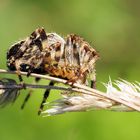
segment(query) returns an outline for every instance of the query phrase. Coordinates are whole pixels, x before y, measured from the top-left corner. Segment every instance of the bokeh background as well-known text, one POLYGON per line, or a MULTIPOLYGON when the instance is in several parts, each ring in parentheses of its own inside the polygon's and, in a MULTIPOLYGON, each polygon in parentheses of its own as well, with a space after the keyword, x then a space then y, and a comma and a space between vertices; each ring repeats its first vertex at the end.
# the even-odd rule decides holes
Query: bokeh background
MULTIPOLYGON (((97 64, 97 87, 101 90, 105 90, 101 83, 102 82, 108 82, 109 76, 113 79, 123 78, 131 82, 140 81, 140 6, 140 2, 137 0, 71 0, 6 0, 0 0, 0 68, 6 69, 6 53, 10 45, 21 39, 25 38, 27 36, 38 27, 44 27, 47 32, 55 32, 63 36, 65 36, 70 33, 75 33, 85 38, 89 43, 97 49, 101 57, 97 64)), ((5 108, 0 110, 0 140, 43 140, 49 139, 54 140, 58 139, 63 140, 91 140, 95 139, 106 140, 117 140, 119 139, 136 140, 140 138, 140 113, 124 113, 104 111, 98 111, 78 113, 69 113, 62 115, 44 118, 37 116, 37 111, 43 96, 43 90, 36 90, 23 111, 20 110, 20 106, 27 92, 23 91, 21 95, 14 105, 5 108)), ((52 92, 51 96, 49 100, 59 97, 58 93, 52 92)), ((13 77, 17 80, 17 76, 5 75, 1 74, 0 77, 13 77)), ((48 83, 42 80, 41 83, 46 84, 48 83)), ((29 83, 32 79, 28 80, 25 78, 29 83)))

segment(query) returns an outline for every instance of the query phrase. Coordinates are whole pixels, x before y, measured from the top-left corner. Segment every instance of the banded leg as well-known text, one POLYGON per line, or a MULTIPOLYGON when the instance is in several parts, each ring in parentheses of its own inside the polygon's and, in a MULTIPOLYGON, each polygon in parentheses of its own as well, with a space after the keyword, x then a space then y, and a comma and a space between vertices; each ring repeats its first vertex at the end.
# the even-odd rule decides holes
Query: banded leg
POLYGON ((19 70, 17 70, 17 72, 15 73, 17 73, 20 84, 22 85, 25 90, 26 88, 26 86, 25 85, 22 77, 19 70))
MULTIPOLYGON (((17 72, 20 83, 23 85, 24 89, 26 89, 26 87, 23 81, 23 79, 19 71, 17 72)), ((29 96, 30 98, 31 92, 29 92, 27 96, 26 96, 22 105, 21 108, 22 110, 24 108, 25 104, 28 100, 29 96)))
MULTIPOLYGON (((39 112, 38 110, 38 115, 40 115, 44 107, 44 104, 49 96, 50 92, 51 89, 46 89, 45 93, 44 94, 43 99, 40 105, 39 112)), ((53 86, 54 84, 54 82, 52 81, 50 81, 49 86, 53 86)))
POLYGON ((21 109, 25 109, 24 108, 27 102, 31 96, 31 95, 33 91, 34 90, 30 90, 26 96, 22 105, 21 104, 21 109))
MULTIPOLYGON (((25 106, 32 94, 33 90, 29 90, 29 91, 24 100, 22 106, 21 104, 21 109, 24 109, 25 106)), ((41 78, 35 78, 35 83, 38 83, 40 79, 41 78)))

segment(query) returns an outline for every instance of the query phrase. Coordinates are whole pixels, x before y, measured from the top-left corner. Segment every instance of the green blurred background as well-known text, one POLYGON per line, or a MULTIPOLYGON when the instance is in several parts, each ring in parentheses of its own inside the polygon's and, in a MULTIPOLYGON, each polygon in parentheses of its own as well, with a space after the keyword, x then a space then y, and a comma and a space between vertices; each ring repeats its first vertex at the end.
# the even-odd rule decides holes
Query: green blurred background
MULTIPOLYGON (((101 57, 97 64, 97 87, 101 90, 105 90, 100 82, 107 82, 110 76, 113 80, 119 78, 123 78, 129 81, 140 81, 140 7, 140 1, 136 0, 72 0, 68 1, 64 0, 8 0, 0 0, 0 68, 6 69, 6 52, 10 45, 27 36, 38 27, 45 27, 46 31, 51 32, 55 32, 63 36, 65 36, 70 33, 75 33, 83 37, 94 46, 99 53, 101 57)), ((0 140, 42 140, 49 139, 54 140, 58 139, 63 140, 91 140, 95 139, 106 140, 117 140, 119 139, 136 140, 140 138, 140 113, 123 113, 104 111, 98 111, 79 113, 71 113, 50 117, 44 118, 37 116, 37 111, 43 95, 43 90, 36 90, 23 111, 20 110, 20 106, 25 96, 26 91, 21 92, 23 93, 12 107, 10 106, 0 110, 0 140)), ((51 100, 59 97, 57 93, 52 92, 52 96, 48 99, 51 100)), ((0 77, 13 77, 17 80, 17 76, 5 75, 0 74, 0 77)), ((45 84, 47 82, 42 80, 41 83, 45 84)))

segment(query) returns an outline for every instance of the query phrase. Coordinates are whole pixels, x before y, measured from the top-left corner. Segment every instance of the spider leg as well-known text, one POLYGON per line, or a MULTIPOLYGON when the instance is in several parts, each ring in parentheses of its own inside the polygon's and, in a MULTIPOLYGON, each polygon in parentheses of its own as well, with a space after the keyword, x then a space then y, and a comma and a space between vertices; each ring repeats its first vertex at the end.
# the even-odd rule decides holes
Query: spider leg
MULTIPOLYGON (((46 89, 46 91, 45 92, 41 103, 40 106, 38 113, 38 115, 40 115, 44 107, 44 104, 49 96, 50 92, 51 89, 46 89)), ((49 83, 49 86, 53 86, 54 84, 53 80, 52 82, 51 80, 49 83)))
POLYGON ((91 88, 96 89, 96 75, 94 75, 91 81, 91 88))
POLYGON ((20 84, 22 85, 25 90, 26 88, 26 86, 25 85, 22 77, 19 70, 17 70, 17 73, 20 84))
MULTIPOLYGON (((24 89, 26 89, 26 87, 24 83, 23 79, 20 73, 20 71, 17 71, 17 74, 20 82, 24 89)), ((24 108, 25 104, 28 100, 30 96, 31 92, 29 92, 27 96, 26 96, 22 105, 21 108, 22 110, 24 108)))
MULTIPOLYGON (((29 90, 29 91, 24 100, 22 106, 21 104, 21 109, 24 109, 25 106, 32 94, 33 90, 29 90)), ((40 80, 40 78, 35 78, 35 83, 38 83, 40 80)))
POLYGON ((77 78, 76 79, 72 78, 74 79, 67 80, 66 84, 69 84, 70 86, 74 86, 72 85, 76 82, 77 78))
POLYGON ((25 109, 24 108, 31 95, 33 91, 34 90, 30 90, 26 96, 22 105, 21 104, 21 109, 25 109))
POLYGON ((22 84, 23 80, 23 79, 21 75, 19 73, 18 76, 19 80, 22 84))

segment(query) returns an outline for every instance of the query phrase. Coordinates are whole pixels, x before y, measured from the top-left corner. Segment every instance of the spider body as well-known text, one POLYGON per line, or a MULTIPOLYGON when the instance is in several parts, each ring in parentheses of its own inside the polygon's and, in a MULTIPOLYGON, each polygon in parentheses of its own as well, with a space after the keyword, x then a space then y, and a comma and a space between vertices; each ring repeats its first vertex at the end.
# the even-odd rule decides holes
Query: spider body
MULTIPOLYGON (((44 29, 40 28, 35 30, 30 36, 23 40, 15 44, 11 47, 7 53, 7 65, 10 70, 14 70, 18 71, 19 77, 20 75, 20 71, 23 71, 28 72, 27 76, 29 76, 31 72, 42 74, 48 74, 57 77, 63 78, 68 80, 68 82, 84 84, 84 85, 87 84, 87 79, 88 75, 93 74, 94 79, 94 85, 95 83, 95 63, 99 56, 98 55, 95 49, 93 49, 85 40, 80 37, 74 34, 71 34, 66 37, 65 40, 61 37, 55 33, 46 33, 44 29)), ((48 96, 49 92, 50 91, 46 90, 43 100, 41 104, 41 110, 43 109, 43 105, 45 101, 48 96)), ((49 84, 53 85, 52 82, 49 84)), ((22 81, 21 77, 20 76, 21 81, 22 81)))

